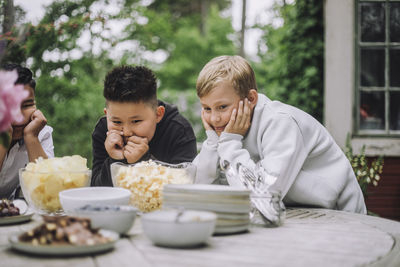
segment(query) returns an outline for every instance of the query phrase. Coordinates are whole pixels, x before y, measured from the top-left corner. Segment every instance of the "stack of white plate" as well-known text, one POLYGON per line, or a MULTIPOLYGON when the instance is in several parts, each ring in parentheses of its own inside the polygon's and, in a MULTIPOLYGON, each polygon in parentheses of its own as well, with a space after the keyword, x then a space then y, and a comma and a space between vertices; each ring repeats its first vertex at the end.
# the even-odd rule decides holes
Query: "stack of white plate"
POLYGON ((241 232, 248 230, 250 221, 249 219, 250 205, 250 191, 238 188, 222 185, 194 184, 185 184, 183 185, 169 184, 164 186, 163 193, 163 208, 175 208, 182 207, 186 209, 197 210, 203 210, 215 212, 218 216, 216 225, 215 234, 223 234, 241 232))

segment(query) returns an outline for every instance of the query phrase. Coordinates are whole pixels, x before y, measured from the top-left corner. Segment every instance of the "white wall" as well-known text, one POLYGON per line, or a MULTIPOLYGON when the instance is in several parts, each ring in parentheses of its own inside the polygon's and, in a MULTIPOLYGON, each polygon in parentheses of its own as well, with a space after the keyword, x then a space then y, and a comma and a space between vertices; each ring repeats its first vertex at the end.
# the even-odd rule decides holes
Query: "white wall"
POLYGON ((346 139, 346 134, 351 132, 352 128, 352 111, 354 95, 354 22, 354 0, 325 0, 325 77, 324 116, 324 123, 328 130, 340 146, 344 147, 346 139))

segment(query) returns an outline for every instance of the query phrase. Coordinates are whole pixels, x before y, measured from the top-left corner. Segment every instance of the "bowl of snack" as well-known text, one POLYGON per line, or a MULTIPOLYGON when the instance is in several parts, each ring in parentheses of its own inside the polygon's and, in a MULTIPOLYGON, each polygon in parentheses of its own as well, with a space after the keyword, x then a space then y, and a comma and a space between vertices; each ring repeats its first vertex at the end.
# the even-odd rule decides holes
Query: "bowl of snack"
POLYGON ((217 216, 215 213, 206 211, 186 210, 178 210, 172 209, 170 210, 161 210, 143 214, 141 221, 144 234, 156 245, 170 247, 192 247, 201 245, 206 243, 213 233, 215 228, 217 216))
POLYGON ((94 228, 91 225, 90 219, 67 216, 43 216, 43 223, 30 230, 26 231, 21 234, 12 234, 9 238, 12 248, 29 254, 48 255, 71 255, 76 256, 78 255, 100 253, 112 249, 119 236, 118 234, 112 231, 94 228))
POLYGON ((131 194, 131 204, 143 212, 149 212, 162 208, 162 190, 164 185, 169 184, 190 184, 194 183, 196 172, 196 166, 189 162, 177 164, 170 164, 160 161, 150 160, 148 161, 144 161, 134 164, 124 164, 118 162, 111 164, 111 174, 114 187, 121 187, 130 190, 131 194))
POLYGON ((90 186, 91 172, 86 166, 87 160, 81 156, 75 155, 73 156, 67 156, 59 158, 52 158, 46 159, 40 158, 34 162, 28 163, 26 167, 19 170, 19 178, 22 191, 25 198, 31 208, 35 211, 41 214, 55 214, 62 213, 62 208, 59 199, 59 192, 68 189, 90 186))
POLYGON ((77 188, 65 190, 59 193, 59 198, 63 209, 66 214, 72 214, 75 210, 88 205, 128 205, 130 200, 130 196, 131 194, 129 190, 123 188, 107 187, 83 187, 81 188, 77 188))
POLYGON ((137 209, 129 205, 87 205, 80 208, 74 210, 73 214, 78 217, 89 218, 91 222, 92 227, 105 229, 114 231, 120 234, 125 234, 130 230, 134 223, 137 213, 137 209))

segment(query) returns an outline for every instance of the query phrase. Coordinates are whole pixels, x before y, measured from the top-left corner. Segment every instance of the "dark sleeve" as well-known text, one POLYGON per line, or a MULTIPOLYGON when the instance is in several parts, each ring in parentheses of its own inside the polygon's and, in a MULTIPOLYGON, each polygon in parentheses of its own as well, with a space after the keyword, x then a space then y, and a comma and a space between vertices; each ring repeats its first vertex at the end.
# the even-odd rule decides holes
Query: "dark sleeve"
POLYGON ((113 186, 111 177, 110 166, 113 163, 119 161, 113 159, 109 157, 104 145, 105 140, 106 138, 107 128, 105 119, 100 119, 95 128, 92 134, 92 148, 93 160, 92 173, 91 186, 113 186))
POLYGON ((171 157, 170 162, 174 164, 185 162, 192 162, 195 157, 196 157, 197 153, 196 138, 193 130, 190 125, 185 127, 181 128, 177 131, 175 131, 175 136, 173 136, 170 156, 171 157))

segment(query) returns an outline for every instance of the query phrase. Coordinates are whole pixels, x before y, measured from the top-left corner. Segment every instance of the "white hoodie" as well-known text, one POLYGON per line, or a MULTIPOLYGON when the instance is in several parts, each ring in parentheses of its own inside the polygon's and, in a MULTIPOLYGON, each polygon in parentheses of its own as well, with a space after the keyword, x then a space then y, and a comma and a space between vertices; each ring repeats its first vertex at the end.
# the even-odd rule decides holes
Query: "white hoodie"
MULTIPOLYGON (((258 94, 258 101, 254 109, 253 116, 250 129, 245 137, 237 134, 221 133, 220 137, 213 131, 207 131, 207 140, 203 143, 201 151, 193 161, 197 167, 196 183, 213 183, 218 182, 218 174, 217 167, 219 159, 226 160, 234 165, 239 162, 250 168, 254 168, 256 163, 260 161, 267 172, 278 177, 273 189, 280 190, 285 204, 290 205, 301 205, 343 210, 365 214, 366 210, 363 196, 351 166, 347 158, 328 132, 318 121, 308 114, 292 106, 284 104, 278 101, 272 101, 262 94, 258 94)), ((231 186, 242 186, 239 181, 228 181, 231 186)))

